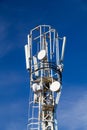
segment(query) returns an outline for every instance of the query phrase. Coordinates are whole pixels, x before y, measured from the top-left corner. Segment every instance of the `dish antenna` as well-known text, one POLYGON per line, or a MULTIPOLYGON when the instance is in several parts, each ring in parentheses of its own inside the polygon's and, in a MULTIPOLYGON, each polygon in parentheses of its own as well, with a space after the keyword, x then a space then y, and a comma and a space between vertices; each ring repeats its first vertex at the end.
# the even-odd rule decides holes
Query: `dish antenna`
POLYGON ((46 50, 41 50, 38 54, 38 58, 39 60, 43 60, 46 56, 46 50))
POLYGON ((60 82, 57 81, 53 82, 50 86, 50 90, 54 92, 55 92, 59 91, 61 86, 60 82))

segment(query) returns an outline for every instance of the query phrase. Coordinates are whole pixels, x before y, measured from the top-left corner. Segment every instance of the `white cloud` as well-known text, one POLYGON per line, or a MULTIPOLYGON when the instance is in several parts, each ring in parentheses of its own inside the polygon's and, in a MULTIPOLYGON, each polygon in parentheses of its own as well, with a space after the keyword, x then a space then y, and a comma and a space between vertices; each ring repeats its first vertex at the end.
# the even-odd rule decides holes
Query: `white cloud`
POLYGON ((23 127, 23 124, 21 124, 18 122, 11 122, 7 125, 6 130, 24 130, 27 129, 23 127))
MULTIPOLYGON (((83 93, 79 95, 78 94, 76 95, 72 95, 76 97, 73 98, 73 96, 71 100, 70 99, 66 99, 68 100, 64 102, 63 108, 59 108, 62 109, 58 111, 60 112, 59 115, 59 119, 60 127, 68 130, 76 130, 78 129, 87 130, 87 92, 83 92, 83 91, 79 93, 83 93)), ((68 96, 70 94, 69 92, 68 96)))
POLYGON ((27 126, 26 124, 27 122, 27 115, 26 117, 27 110, 27 106, 25 101, 24 100, 20 100, 22 101, 11 102, 4 104, 3 103, 0 107, 0 121, 1 121, 0 125, 0 129, 7 130, 25 130, 27 126))

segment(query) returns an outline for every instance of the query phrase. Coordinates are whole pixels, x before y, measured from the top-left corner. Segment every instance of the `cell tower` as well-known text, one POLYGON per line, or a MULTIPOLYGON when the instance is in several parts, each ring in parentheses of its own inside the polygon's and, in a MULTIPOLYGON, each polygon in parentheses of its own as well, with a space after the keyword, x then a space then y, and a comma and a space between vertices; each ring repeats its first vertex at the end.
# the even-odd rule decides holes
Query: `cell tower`
POLYGON ((30 31, 30 34, 28 34, 28 44, 25 45, 26 66, 27 70, 29 70, 30 74, 30 81, 29 100, 29 110, 27 130, 58 130, 58 127, 56 114, 56 110, 59 100, 61 94, 62 84, 62 76, 63 64, 62 64, 64 56, 65 45, 66 41, 66 37, 61 38, 61 37, 58 36, 58 32, 55 29, 48 25, 39 25, 30 31))

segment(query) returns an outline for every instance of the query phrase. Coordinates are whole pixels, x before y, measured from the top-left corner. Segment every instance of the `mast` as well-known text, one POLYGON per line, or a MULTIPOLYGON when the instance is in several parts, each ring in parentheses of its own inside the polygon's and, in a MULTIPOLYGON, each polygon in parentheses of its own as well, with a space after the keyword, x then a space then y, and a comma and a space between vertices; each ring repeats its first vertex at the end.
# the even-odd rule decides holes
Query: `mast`
POLYGON ((40 25, 32 29, 28 35, 28 44, 25 45, 26 66, 26 68, 29 72, 30 78, 29 97, 29 110, 27 130, 58 130, 58 127, 56 115, 56 108, 59 102, 60 94, 61 96, 62 82, 62 76, 63 64, 65 45, 66 41, 66 37, 60 38, 57 31, 49 25, 40 25))

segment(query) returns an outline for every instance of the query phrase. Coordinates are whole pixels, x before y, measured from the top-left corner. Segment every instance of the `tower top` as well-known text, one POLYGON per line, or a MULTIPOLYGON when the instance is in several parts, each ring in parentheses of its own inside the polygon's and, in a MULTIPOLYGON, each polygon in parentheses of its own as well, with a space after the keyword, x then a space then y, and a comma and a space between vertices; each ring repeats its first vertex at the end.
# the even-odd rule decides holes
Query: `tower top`
POLYGON ((58 130, 57 119, 55 112, 56 114, 56 108, 58 104, 61 93, 62 79, 63 61, 64 57, 65 45, 66 41, 66 37, 65 36, 61 38, 59 36, 57 31, 49 25, 40 25, 30 30, 30 32, 28 35, 28 43, 25 47, 26 65, 26 69, 29 70, 30 74, 30 78, 29 105, 29 109, 28 126, 28 130, 58 130))

